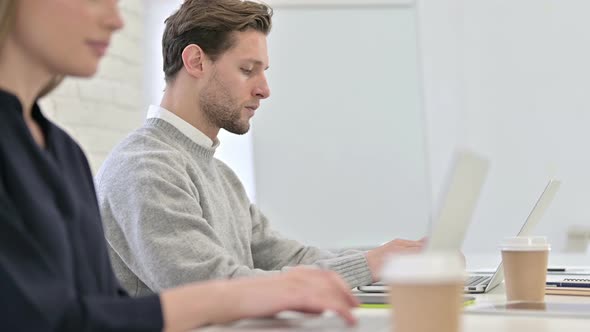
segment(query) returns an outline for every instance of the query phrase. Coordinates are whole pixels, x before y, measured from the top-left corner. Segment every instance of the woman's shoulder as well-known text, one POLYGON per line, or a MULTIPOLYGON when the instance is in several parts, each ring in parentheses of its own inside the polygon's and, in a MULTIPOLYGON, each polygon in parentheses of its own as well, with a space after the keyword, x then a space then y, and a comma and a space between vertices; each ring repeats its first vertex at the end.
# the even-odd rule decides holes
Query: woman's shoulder
POLYGON ((48 120, 49 133, 48 137, 51 141, 51 144, 57 145, 61 148, 69 150, 71 152, 73 152, 77 155, 84 155, 83 151, 78 142, 69 134, 62 128, 58 125, 48 120))

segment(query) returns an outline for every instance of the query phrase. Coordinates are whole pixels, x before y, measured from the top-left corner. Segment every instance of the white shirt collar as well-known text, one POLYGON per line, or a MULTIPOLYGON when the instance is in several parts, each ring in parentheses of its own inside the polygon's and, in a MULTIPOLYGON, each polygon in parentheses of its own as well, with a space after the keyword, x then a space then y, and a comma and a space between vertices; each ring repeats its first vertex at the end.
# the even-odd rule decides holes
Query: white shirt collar
POLYGON ((160 106, 154 105, 150 105, 147 114, 147 119, 153 118, 157 118, 166 121, 177 129, 183 134, 189 138, 197 144, 203 146, 207 148, 216 148, 219 144, 219 140, 212 140, 202 132, 175 114, 171 112, 160 106))

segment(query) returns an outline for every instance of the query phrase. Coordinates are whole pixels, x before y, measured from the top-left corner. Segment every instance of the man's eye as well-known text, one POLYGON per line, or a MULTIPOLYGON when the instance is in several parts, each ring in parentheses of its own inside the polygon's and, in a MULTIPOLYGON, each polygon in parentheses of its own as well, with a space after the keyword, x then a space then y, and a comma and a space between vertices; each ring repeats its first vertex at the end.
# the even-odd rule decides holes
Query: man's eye
POLYGON ((241 70, 243 73, 248 75, 252 73, 252 70, 251 69, 241 68, 241 70))

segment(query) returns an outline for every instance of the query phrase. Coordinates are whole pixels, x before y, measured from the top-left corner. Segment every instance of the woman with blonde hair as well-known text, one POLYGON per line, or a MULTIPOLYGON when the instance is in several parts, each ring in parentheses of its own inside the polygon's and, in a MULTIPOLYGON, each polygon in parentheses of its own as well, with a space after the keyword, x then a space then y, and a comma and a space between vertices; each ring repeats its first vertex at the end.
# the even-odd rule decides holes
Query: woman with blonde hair
POLYGON ((44 117, 37 103, 38 99, 53 88, 66 76, 90 77, 96 72, 100 60, 107 50, 111 35, 123 26, 115 0, 0 0, 0 294, 0 326, 7 331, 155 331, 159 330, 178 331, 250 317, 268 316, 283 310, 298 310, 309 312, 336 311, 350 323, 355 323, 349 309, 357 304, 343 281, 332 272, 309 269, 294 269, 287 273, 264 277, 226 281, 213 281, 166 290, 160 294, 139 298, 129 298, 114 277, 107 252, 91 174, 85 156, 77 144, 63 131, 44 117))

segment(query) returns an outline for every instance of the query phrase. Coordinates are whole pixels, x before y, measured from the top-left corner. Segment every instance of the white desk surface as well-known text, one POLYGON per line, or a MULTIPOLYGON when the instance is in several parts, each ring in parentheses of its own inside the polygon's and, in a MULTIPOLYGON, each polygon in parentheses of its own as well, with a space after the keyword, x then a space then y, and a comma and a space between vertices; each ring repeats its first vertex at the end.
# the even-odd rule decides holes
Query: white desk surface
MULTIPOLYGON (((245 320, 225 326, 214 326, 197 330, 199 332, 265 332, 305 332, 310 331, 333 332, 359 331, 368 332, 393 332, 391 325, 390 309, 369 309, 359 308, 354 311, 356 316, 359 320, 359 324, 354 327, 348 327, 337 317, 330 315, 318 316, 302 315, 295 313, 285 313, 281 318, 271 319, 245 320)), ((535 331, 540 332, 565 332, 590 331, 590 311, 587 318, 552 317, 524 315, 512 315, 469 313, 469 307, 462 316, 463 325, 462 332, 496 332, 500 331, 515 332, 535 331)), ((573 267, 590 266, 590 256, 584 255, 554 255, 550 263, 561 266, 573 267)), ((476 306, 488 304, 500 304, 505 303, 505 296, 503 284, 487 294, 476 294, 476 306)), ((545 302, 574 303, 582 303, 590 305, 590 297, 548 295, 545 302)), ((494 255, 488 255, 485 259, 471 268, 479 269, 493 267, 494 255)), ((469 263, 470 256, 466 255, 469 263)))
MULTIPOLYGON (((285 332, 305 332, 310 331, 333 332, 361 331, 372 332, 392 331, 389 309, 366 309, 360 308, 355 310, 355 314, 359 320, 359 324, 354 327, 348 327, 337 317, 331 315, 325 316, 307 316, 294 313, 288 313, 281 318, 277 319, 244 320, 227 326, 217 326, 197 330, 201 332, 256 332, 260 331, 285 332)), ((590 331, 590 319, 555 317, 544 317, 478 314, 472 313, 464 313, 462 317, 463 321, 463 332, 494 332, 503 331, 526 332, 530 331, 541 332, 585 332, 590 331)), ((498 289, 490 294, 477 295, 476 303, 479 305, 485 303, 504 303, 503 289, 498 289), (502 292, 497 294, 497 290, 502 292)), ((590 298, 584 297, 556 296, 547 296, 546 302, 563 302, 590 303, 590 298)))

